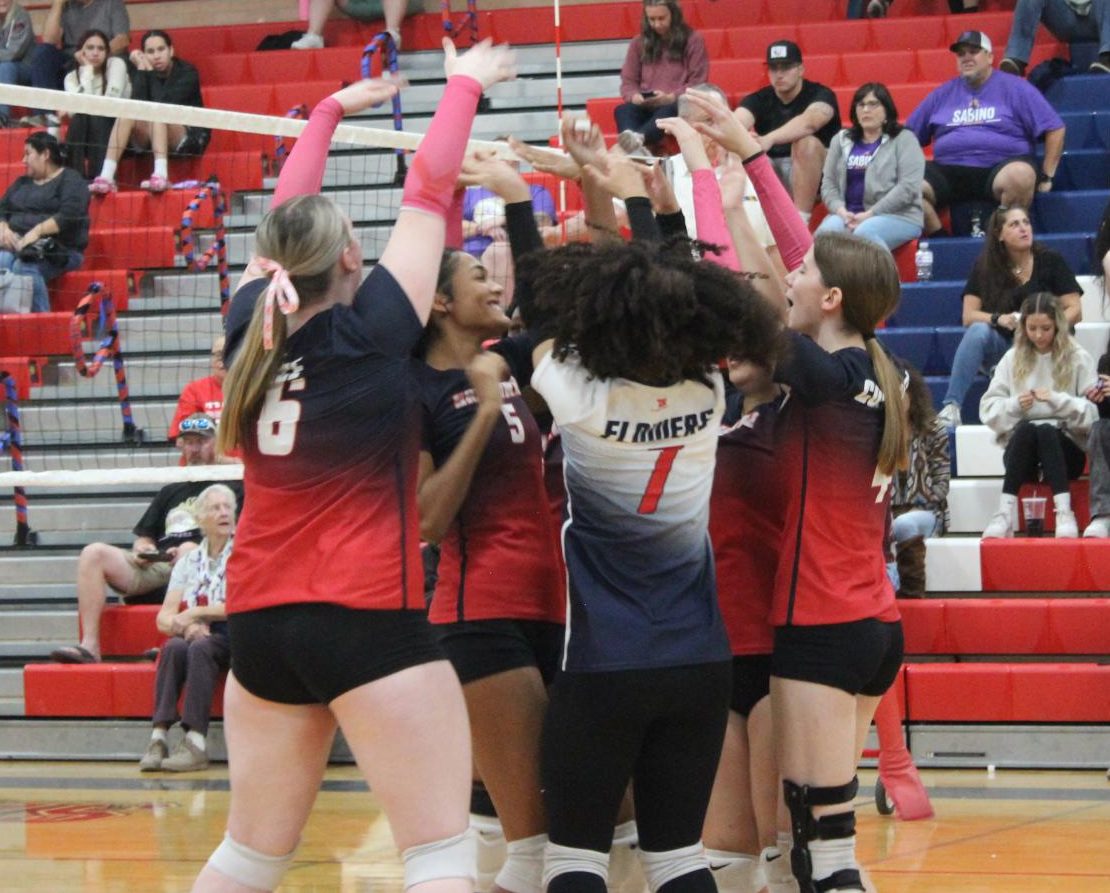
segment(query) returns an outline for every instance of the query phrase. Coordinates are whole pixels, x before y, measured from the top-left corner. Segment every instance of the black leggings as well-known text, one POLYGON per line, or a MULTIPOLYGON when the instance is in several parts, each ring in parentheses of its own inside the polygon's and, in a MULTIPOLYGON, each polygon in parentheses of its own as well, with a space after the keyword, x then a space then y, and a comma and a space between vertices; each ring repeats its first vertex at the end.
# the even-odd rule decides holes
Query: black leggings
POLYGON ((1004 452, 1005 473, 1002 493, 1016 496, 1022 484, 1036 480, 1038 467, 1043 471, 1043 476, 1054 494, 1069 493, 1069 481, 1078 478, 1083 471, 1086 459, 1085 454, 1063 431, 1051 424, 1037 424, 1027 421, 1018 422, 1004 452))
POLYGON ((696 844, 701 838, 707 804, 719 760, 729 707, 732 664, 727 661, 695 666, 593 673, 564 673, 553 682, 542 738, 541 770, 550 841, 559 845, 608 853, 620 804, 628 783, 632 779, 640 847, 650 852, 664 852, 696 844))

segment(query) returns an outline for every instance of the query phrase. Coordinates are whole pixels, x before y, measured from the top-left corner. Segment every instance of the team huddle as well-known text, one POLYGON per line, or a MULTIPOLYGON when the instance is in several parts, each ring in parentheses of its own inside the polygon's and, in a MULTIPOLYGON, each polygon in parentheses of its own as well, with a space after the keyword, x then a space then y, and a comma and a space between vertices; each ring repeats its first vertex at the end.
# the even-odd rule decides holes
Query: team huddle
POLYGON ((227 376, 218 445, 243 456, 245 501, 226 575, 231 664, 224 707, 232 795, 226 836, 198 877, 194 890, 273 890, 291 863, 339 727, 387 816, 404 862, 405 890, 468 892, 492 853, 498 819, 506 844, 483 888, 518 893, 649 889, 653 891, 864 890, 855 854, 855 767, 871 717, 902 663, 902 629, 884 559, 890 478, 907 460, 903 374, 873 336, 899 298, 898 276, 888 250, 846 233, 811 236, 758 143, 724 107, 694 96, 704 121, 660 120, 678 143, 691 173, 699 242, 674 237, 686 227, 655 172, 605 147, 597 128, 565 122, 563 139, 580 170, 593 242, 545 250, 524 179, 493 154, 465 155, 481 91, 515 74, 511 53, 482 43, 460 56, 447 44, 447 88, 405 181, 400 214, 379 263, 364 280, 361 249, 346 214, 319 193, 331 135, 341 119, 393 95, 395 84, 370 80, 345 88, 318 104, 285 167, 227 319, 227 376), (515 272, 513 304, 523 328, 511 335, 500 283, 461 246, 461 187, 475 184, 502 198, 515 272), (717 184, 702 136, 736 156, 756 191, 787 270, 784 287, 740 267, 749 252, 741 199, 717 184), (426 607, 420 541, 439 544, 438 576, 426 607), (620 239, 614 197, 626 213, 632 240, 620 239), (475 772, 489 800, 471 805, 475 772))

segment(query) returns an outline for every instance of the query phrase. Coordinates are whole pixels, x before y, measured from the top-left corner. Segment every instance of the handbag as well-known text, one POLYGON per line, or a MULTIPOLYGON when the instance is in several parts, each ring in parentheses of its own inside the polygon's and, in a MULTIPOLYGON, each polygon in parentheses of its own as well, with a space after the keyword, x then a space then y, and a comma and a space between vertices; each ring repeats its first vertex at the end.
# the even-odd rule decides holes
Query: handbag
POLYGON ((64 268, 68 259, 68 249, 53 236, 47 236, 39 239, 23 248, 18 256, 20 260, 29 263, 41 264, 45 263, 64 268))

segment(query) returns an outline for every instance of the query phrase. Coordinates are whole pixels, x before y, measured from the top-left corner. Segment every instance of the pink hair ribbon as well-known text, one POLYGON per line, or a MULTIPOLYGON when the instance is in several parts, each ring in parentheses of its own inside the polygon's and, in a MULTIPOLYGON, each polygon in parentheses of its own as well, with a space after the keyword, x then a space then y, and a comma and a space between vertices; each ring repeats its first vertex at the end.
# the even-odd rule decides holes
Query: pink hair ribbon
POLYGON ((275 261, 262 257, 256 257, 251 265, 259 272, 270 274, 270 280, 264 293, 263 340, 264 349, 269 350, 273 349, 273 316, 275 304, 285 316, 299 309, 299 297, 284 267, 275 261))

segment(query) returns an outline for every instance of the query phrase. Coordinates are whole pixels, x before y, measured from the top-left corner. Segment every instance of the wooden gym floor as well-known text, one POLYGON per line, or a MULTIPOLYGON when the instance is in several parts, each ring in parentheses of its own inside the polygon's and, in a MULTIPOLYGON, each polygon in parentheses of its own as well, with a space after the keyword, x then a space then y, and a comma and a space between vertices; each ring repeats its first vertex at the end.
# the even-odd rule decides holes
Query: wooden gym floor
MULTIPOLYGON (((857 802, 859 854, 880 893, 1107 893, 1110 889, 1110 784, 1103 772, 1041 772, 1001 770, 991 777, 984 771, 937 770, 922 772, 938 815, 934 820, 907 823, 878 815, 870 795, 875 773, 861 772, 862 795, 857 802)), ((226 767, 180 776, 141 773, 129 763, 0 763, 0 889, 9 893, 167 893, 186 890, 222 834, 228 795, 226 767)), ((292 870, 287 875, 281 891, 345 893, 399 893, 401 873, 387 824, 354 767, 343 766, 330 769, 292 870)))

